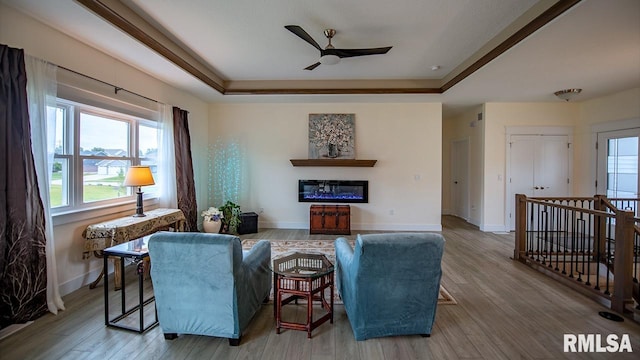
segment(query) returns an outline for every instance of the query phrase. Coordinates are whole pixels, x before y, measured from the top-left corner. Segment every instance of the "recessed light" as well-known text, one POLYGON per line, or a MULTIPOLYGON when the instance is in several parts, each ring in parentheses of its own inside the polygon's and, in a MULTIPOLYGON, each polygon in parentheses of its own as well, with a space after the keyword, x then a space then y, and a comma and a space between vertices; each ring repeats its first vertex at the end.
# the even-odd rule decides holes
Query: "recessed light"
POLYGON ((438 65, 433 65, 432 67, 431 65, 431 70, 434 71, 436 71, 440 69, 442 67, 438 65))

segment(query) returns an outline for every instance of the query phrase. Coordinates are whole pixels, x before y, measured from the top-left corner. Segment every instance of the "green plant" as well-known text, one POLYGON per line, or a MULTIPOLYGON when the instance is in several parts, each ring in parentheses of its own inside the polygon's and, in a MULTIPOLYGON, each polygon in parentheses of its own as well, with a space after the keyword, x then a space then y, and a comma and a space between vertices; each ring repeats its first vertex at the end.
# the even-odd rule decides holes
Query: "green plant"
POLYGON ((241 211, 240 206, 230 201, 226 201, 223 205, 218 208, 223 214, 222 221, 223 231, 229 233, 238 234, 238 229, 241 223, 241 211))

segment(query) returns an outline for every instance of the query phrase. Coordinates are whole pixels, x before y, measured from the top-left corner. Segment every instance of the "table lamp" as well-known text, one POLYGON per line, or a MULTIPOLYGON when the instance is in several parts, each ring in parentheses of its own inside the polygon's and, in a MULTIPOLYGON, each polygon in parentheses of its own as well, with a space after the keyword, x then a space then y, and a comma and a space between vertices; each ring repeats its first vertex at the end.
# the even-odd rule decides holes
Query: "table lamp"
POLYGON ((155 183, 149 166, 130 166, 125 177, 123 185, 128 186, 138 187, 137 196, 136 213, 132 216, 137 217, 142 217, 146 216, 143 212, 143 193, 141 190, 141 186, 155 185, 155 183))

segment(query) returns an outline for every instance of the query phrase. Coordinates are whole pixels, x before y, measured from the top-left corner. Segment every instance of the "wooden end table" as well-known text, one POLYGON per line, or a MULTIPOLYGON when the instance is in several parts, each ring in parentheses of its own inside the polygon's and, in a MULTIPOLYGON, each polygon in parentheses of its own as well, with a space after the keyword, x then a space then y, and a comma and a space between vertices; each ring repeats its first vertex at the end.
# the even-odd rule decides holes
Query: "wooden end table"
POLYGON ((314 329, 328 320, 333 324, 334 290, 334 266, 323 254, 309 254, 296 252, 292 254, 273 260, 274 288, 275 297, 274 308, 276 323, 276 333, 280 334, 281 328, 287 329, 307 331, 307 337, 311 339, 311 334, 314 329), (282 322, 282 306, 298 299, 307 299, 307 316, 306 323, 282 322), (327 313, 313 322, 313 300, 320 301, 322 307, 327 313), (329 289, 329 301, 327 301, 325 291, 329 289))

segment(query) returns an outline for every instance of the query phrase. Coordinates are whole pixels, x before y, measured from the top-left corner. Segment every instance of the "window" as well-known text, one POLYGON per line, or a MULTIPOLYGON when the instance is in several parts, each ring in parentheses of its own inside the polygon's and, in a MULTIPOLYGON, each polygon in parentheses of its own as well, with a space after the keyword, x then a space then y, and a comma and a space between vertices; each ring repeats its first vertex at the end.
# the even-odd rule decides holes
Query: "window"
POLYGON ((639 174, 640 134, 640 128, 633 128, 629 129, 598 132, 597 137, 598 144, 597 185, 597 194, 604 194, 610 198, 637 198, 640 186, 638 172, 639 174))
POLYGON ((638 192, 638 137, 624 137, 620 138, 608 138, 607 147, 608 154, 607 159, 607 182, 606 186, 607 192, 607 196, 611 198, 635 198, 638 192))
MULTIPOLYGON (((131 188, 122 185, 126 173, 130 165, 149 165, 155 174, 157 170, 158 136, 157 122, 122 113, 59 99, 56 109, 55 150, 50 187, 51 205, 54 213, 59 212, 91 208, 135 199, 131 188)), ((155 186, 144 187, 145 196, 153 196, 156 191, 155 186)))

